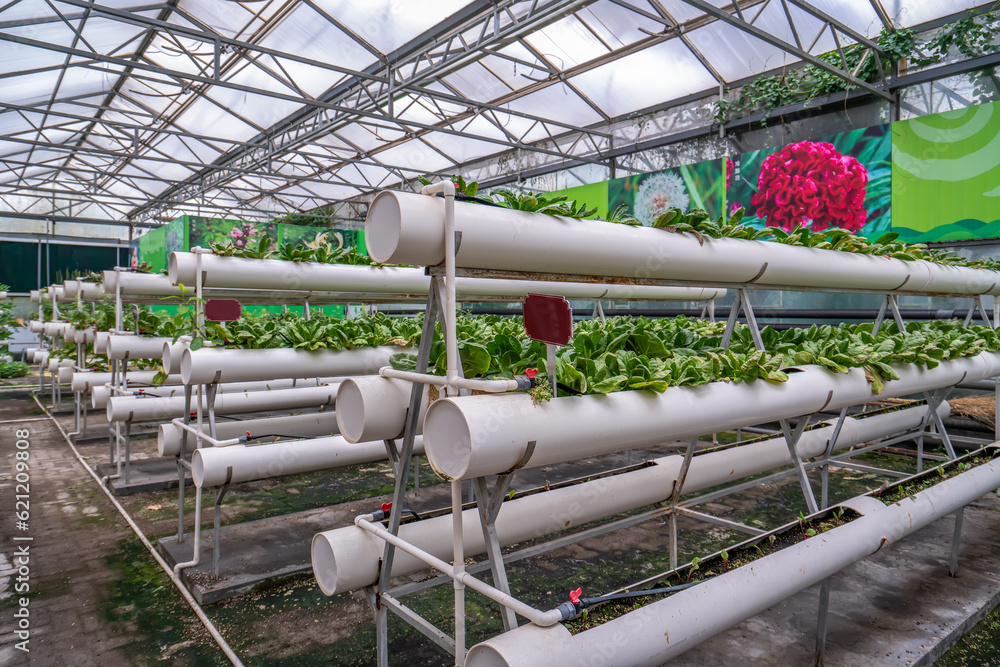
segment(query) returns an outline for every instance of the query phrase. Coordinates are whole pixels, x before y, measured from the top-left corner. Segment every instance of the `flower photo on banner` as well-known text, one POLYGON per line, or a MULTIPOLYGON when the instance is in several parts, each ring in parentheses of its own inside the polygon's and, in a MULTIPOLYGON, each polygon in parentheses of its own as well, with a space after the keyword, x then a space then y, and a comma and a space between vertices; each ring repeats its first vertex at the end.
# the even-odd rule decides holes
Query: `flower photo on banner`
POLYGON ((646 226, 651 226, 654 220, 668 208, 676 207, 686 211, 693 208, 706 209, 712 218, 721 214, 724 205, 725 185, 723 174, 722 160, 711 160, 689 165, 685 165, 656 172, 615 179, 608 182, 608 210, 612 211, 622 204, 627 205, 629 211, 646 226))
POLYGON ((789 230, 797 226, 808 227, 815 232, 839 227, 863 236, 875 238, 891 230, 891 135, 885 126, 876 126, 813 140, 801 141, 778 147, 749 152, 733 157, 734 169, 727 193, 728 209, 732 211, 742 206, 747 212, 742 222, 759 227, 768 226, 789 230))

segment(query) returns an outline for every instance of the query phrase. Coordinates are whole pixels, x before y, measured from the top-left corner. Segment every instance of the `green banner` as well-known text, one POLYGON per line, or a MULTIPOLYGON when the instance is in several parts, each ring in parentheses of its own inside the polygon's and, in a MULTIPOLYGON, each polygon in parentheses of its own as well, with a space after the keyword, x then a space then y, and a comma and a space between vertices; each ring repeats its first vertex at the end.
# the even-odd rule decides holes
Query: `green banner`
POLYGON ((1000 237, 1000 103, 991 103, 894 123, 892 127, 892 183, 893 229, 906 242, 943 241, 1000 237))

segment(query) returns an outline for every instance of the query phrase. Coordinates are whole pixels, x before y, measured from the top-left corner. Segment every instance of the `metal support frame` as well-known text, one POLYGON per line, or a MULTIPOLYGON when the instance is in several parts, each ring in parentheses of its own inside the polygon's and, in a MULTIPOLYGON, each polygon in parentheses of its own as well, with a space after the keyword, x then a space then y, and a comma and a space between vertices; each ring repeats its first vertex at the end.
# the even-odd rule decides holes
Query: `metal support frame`
POLYGON ((798 455, 796 447, 810 420, 811 415, 805 415, 792 430, 787 419, 783 419, 779 421, 791 458, 794 467, 810 514, 818 512, 819 508, 805 468, 802 460, 798 455))
POLYGON ((959 555, 961 546, 961 537, 964 519, 964 506, 955 513, 955 523, 952 540, 949 564, 949 575, 953 577, 957 576, 959 555))
POLYGON ((821 581, 820 588, 816 639, 815 666, 820 667, 824 664, 826 644, 829 603, 830 594, 831 578, 829 577, 821 581))
POLYGON ((894 320, 899 330, 904 333, 907 331, 906 326, 900 311, 898 301, 898 294, 886 294, 875 321, 873 329, 873 335, 878 333, 883 323, 888 310, 890 309, 894 320))
MULTIPOLYGON (((387 452, 395 475, 395 489, 389 514, 387 529, 397 535, 403 512, 417 423, 425 385, 415 383, 411 389, 410 401, 406 415, 401 447, 397 449, 394 441, 386 441, 387 452)), ((387 542, 384 546, 379 578, 375 586, 366 588, 366 594, 371 602, 376 624, 376 662, 381 667, 388 667, 388 612, 390 608, 407 622, 412 621, 412 610, 403 611, 403 605, 381 604, 382 596, 390 592, 391 572, 396 547, 387 542)), ((420 344, 418 348, 415 372, 425 373, 429 364, 430 349, 436 322, 445 320, 445 301, 443 297, 443 278, 434 276, 429 289, 420 344)), ((428 628, 420 624, 410 624, 422 631, 428 628)), ((440 637, 436 627, 430 638, 440 637)), ((456 648, 452 642, 452 652, 456 648)))
POLYGON ((219 576, 220 543, 221 539, 221 506, 232 479, 233 471, 232 465, 227 467, 225 483, 216 488, 215 499, 213 507, 213 559, 212 572, 213 576, 219 576))
MULTIPOLYGON (((826 451, 823 460, 828 463, 832 456, 844 422, 847 416, 848 408, 845 406, 840 412, 832 434, 828 442, 826 451)), ((825 509, 828 505, 829 475, 829 464, 820 466, 821 478, 821 495, 820 508, 825 509)))
POLYGON ((920 428, 920 434, 917 439, 917 473, 923 470, 925 432, 932 421, 950 460, 956 458, 955 450, 942 419, 937 413, 937 409, 951 391, 953 387, 945 387, 928 392, 924 392, 928 408, 920 428))
MULTIPOLYGON (((185 479, 187 466, 186 455, 188 439, 188 431, 182 428, 180 446, 177 458, 178 484, 179 493, 178 510, 178 529, 177 540, 178 544, 183 543, 184 531, 185 479)), ((190 411, 193 387, 190 385, 184 385, 184 420, 185 424, 190 423, 190 411)))
MULTIPOLYGON (((760 331, 749 297, 749 293, 747 287, 742 287, 737 290, 734 303, 731 309, 723 335, 721 344, 723 348, 728 348, 734 333, 740 310, 744 313, 756 349, 761 350, 765 348, 760 331)), ((713 311, 713 322, 714 320, 714 309, 713 311)))
POLYGON ((699 441, 699 436, 694 436, 690 439, 685 451, 684 458, 671 492, 669 503, 670 511, 669 535, 670 565, 671 569, 677 569, 677 507, 695 449, 699 441))
MULTIPOLYGON (((475 479, 476 501, 494 585, 498 589, 510 595, 510 588, 495 526, 495 522, 513 479, 513 471, 498 476, 493 489, 489 489, 486 478, 480 477, 475 479)), ((513 610, 501 604, 500 609, 501 617, 505 631, 509 631, 517 627, 518 623, 513 610)))

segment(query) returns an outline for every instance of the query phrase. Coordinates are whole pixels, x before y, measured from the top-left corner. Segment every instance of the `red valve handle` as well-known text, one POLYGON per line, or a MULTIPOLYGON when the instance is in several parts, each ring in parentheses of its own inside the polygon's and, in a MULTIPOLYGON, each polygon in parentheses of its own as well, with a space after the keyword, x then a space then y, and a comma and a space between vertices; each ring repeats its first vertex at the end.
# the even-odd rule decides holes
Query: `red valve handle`
POLYGON ((382 503, 381 505, 381 509, 383 512, 387 512, 391 510, 392 504, 391 502, 387 503, 382 503))
POLYGON ((580 603, 580 599, 582 595, 582 587, 575 590, 569 591, 569 597, 570 601, 575 605, 580 603))
POLYGON ((537 376, 538 372, 538 369, 534 368, 529 368, 525 370, 525 374, 529 379, 533 379, 537 376))

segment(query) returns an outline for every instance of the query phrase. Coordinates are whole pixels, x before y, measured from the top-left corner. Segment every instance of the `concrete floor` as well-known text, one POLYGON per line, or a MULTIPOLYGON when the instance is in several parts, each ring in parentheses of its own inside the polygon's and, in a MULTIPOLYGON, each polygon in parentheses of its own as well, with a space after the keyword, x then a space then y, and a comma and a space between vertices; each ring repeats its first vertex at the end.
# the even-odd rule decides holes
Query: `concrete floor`
MULTIPOLYGON (((0 665, 70 665, 223 664, 222 656, 169 584, 153 581, 139 595, 166 595, 171 601, 166 623, 183 628, 182 638, 156 640, 164 625, 147 627, 147 617, 135 617, 120 599, 121 573, 113 560, 132 533, 96 488, 53 425, 37 415, 24 394, 0 396, 0 507, 10 507, 13 492, 11 447, 15 428, 30 428, 32 461, 32 623, 31 653, 26 656, 14 648, 11 598, 0 599, 0 665)), ((946 576, 953 522, 950 516, 833 577, 826 665, 928 665, 1000 598, 1000 550, 995 548, 1000 530, 1000 500, 992 493, 967 508, 959 577, 946 576)), ((207 611, 247 664, 296 665, 329 664, 322 650, 348 644, 355 632, 363 649, 335 664, 370 664, 372 656, 362 638, 371 618, 358 596, 316 597, 308 577, 300 577, 286 587, 230 600, 207 611), (280 600, 288 601, 288 608, 277 608, 280 600)), ((671 664, 690 666, 813 665, 818 589, 814 586, 701 645, 671 664)), ((624 567, 624 555, 640 549, 662 549, 663 525, 651 522, 547 554, 532 565, 552 577, 569 565, 624 567)), ((125 506, 149 535, 166 534, 177 524, 159 505, 177 491, 130 496, 125 506)), ((407 639, 393 655, 393 664, 447 664, 446 658, 419 639, 407 639)), ((10 537, 16 533, 8 512, 0 520, 0 592, 11 583, 10 537)), ((741 496, 725 508, 727 519, 752 509, 752 500, 741 496)), ((539 468, 517 484, 532 487, 559 472, 539 468)), ((341 513, 340 521, 349 522, 353 503, 316 513, 329 528, 330 511, 341 513)), ((91 466, 106 459, 105 449, 96 447, 91 466)), ((576 580, 556 579, 553 594, 576 580)), ((681 527, 690 536, 705 526, 688 524, 681 527)), ((623 465, 628 460, 620 454, 612 464, 623 465)), ((153 563, 138 550, 133 558, 153 563)), ((780 499, 778 484, 768 491, 780 499)), ((59 418, 64 425, 72 422, 72 416, 59 418)), ((789 505, 790 518, 798 510, 789 505)))
MULTIPOLYGON (((910 666, 932 665, 964 633, 1000 602, 1000 550, 996 549, 1000 532, 1000 498, 993 492, 965 509, 958 576, 952 578, 947 573, 955 518, 948 516, 832 577, 825 667, 910 666)), ((669 664, 687 667, 727 667, 738 664, 769 665, 812 665, 814 660, 819 584, 713 638, 669 664)))

